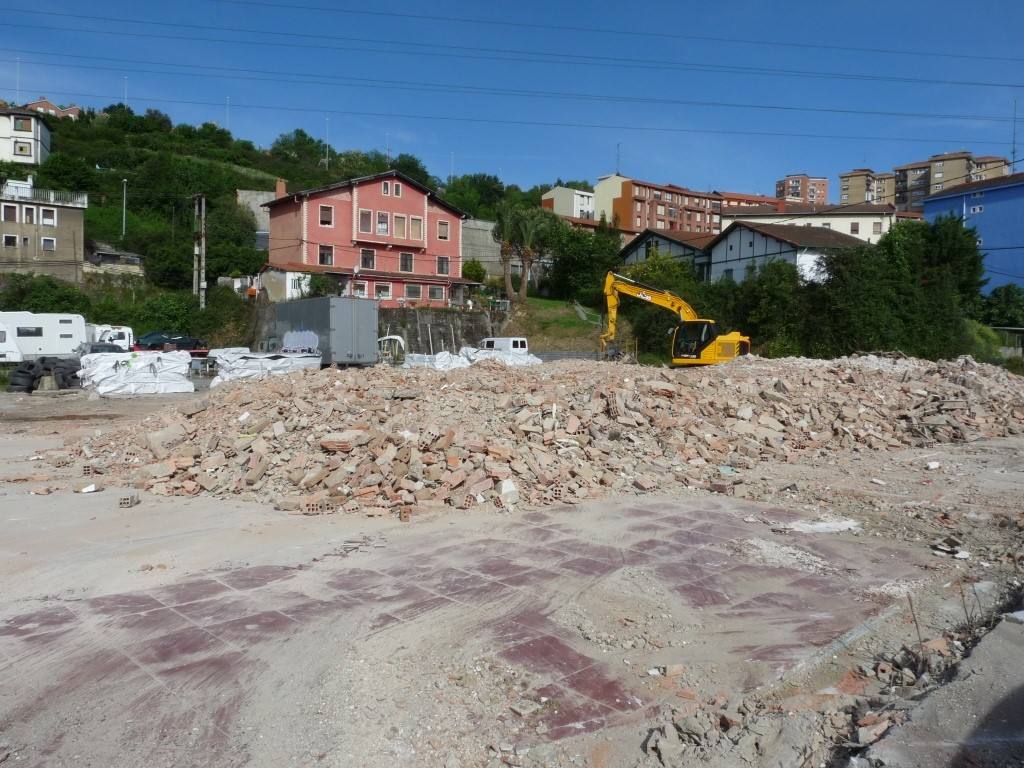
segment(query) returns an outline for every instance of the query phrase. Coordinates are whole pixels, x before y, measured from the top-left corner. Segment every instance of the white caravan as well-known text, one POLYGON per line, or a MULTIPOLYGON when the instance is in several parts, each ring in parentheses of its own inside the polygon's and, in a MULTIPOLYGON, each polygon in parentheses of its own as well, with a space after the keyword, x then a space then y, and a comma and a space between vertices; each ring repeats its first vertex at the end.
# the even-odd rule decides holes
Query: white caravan
POLYGON ((489 337, 481 340, 479 349, 486 350, 494 350, 517 355, 529 355, 527 339, 522 337, 489 337))
POLYGON ((83 316, 74 314, 14 312, 0 312, 0 362, 20 362, 44 356, 73 356, 77 347, 87 340, 86 325, 83 316))
POLYGON ((126 352, 130 351, 135 342, 134 332, 131 327, 118 325, 94 324, 86 324, 87 334, 87 341, 91 342, 106 343, 116 345, 126 352))

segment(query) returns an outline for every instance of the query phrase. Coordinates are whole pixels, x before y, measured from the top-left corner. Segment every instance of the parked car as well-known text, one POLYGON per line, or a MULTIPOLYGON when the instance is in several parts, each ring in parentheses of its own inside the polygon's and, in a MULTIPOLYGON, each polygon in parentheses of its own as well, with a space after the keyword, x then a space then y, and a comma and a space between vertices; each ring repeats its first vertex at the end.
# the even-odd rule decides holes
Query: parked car
POLYGON ((155 331, 139 336, 133 348, 138 351, 153 350, 162 350, 168 347, 183 351, 188 351, 194 354, 198 352, 205 353, 207 345, 205 341, 181 333, 162 331, 155 331))
POLYGON ((84 342, 74 349, 74 354, 79 357, 89 354, 106 353, 123 353, 125 350, 117 344, 104 342, 84 342))

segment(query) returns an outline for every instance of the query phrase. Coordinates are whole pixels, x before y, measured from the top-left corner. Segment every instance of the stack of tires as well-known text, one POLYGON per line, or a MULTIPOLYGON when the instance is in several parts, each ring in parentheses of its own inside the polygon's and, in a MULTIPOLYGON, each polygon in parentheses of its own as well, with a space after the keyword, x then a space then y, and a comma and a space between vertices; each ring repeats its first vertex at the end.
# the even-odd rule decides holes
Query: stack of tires
POLYGON ((12 371, 9 377, 8 392, 15 392, 30 393, 39 387, 40 379, 46 376, 52 376, 58 389, 73 389, 81 387, 77 373, 80 366, 79 360, 75 358, 42 357, 36 360, 22 362, 17 368, 12 371))

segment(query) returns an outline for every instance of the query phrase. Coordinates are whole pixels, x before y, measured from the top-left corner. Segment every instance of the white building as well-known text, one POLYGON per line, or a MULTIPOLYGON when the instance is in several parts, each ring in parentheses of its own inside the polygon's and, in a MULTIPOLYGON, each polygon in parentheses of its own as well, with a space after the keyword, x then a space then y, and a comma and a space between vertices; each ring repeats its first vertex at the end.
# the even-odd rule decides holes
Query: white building
POLYGON ((863 247, 864 243, 856 237, 826 228, 786 224, 768 224, 744 222, 734 222, 705 248, 710 252, 709 278, 712 282, 726 277, 741 282, 751 268, 758 270, 768 263, 781 260, 795 265, 805 279, 818 279, 820 258, 825 252, 856 247, 863 247))
POLYGON ((36 112, 31 110, 11 108, 0 108, 0 162, 30 165, 38 165, 44 162, 50 154, 50 129, 36 112))
POLYGON ((758 207, 732 209, 727 211, 723 209, 721 215, 723 231, 732 223, 742 221, 763 224, 781 224, 824 228, 848 235, 868 243, 877 243, 881 236, 889 231, 897 219, 895 205, 862 203, 849 205, 818 207, 807 205, 787 203, 784 212, 758 207))
POLYGON ((556 215, 564 217, 571 217, 579 219, 595 219, 595 193, 559 186, 553 188, 542 195, 542 207, 553 211, 556 215))

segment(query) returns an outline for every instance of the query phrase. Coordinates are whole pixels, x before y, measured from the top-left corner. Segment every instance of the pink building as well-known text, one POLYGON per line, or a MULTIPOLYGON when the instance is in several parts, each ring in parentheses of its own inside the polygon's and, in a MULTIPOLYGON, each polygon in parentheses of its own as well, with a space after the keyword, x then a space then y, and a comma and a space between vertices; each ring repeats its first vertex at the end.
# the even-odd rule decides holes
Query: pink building
POLYGON ((445 307, 464 303, 466 286, 474 284, 462 278, 462 212, 436 197, 431 190, 395 170, 289 194, 280 181, 276 199, 269 203, 270 239, 268 268, 288 273, 325 274, 337 280, 341 294, 379 298, 382 307, 415 306, 445 307))

